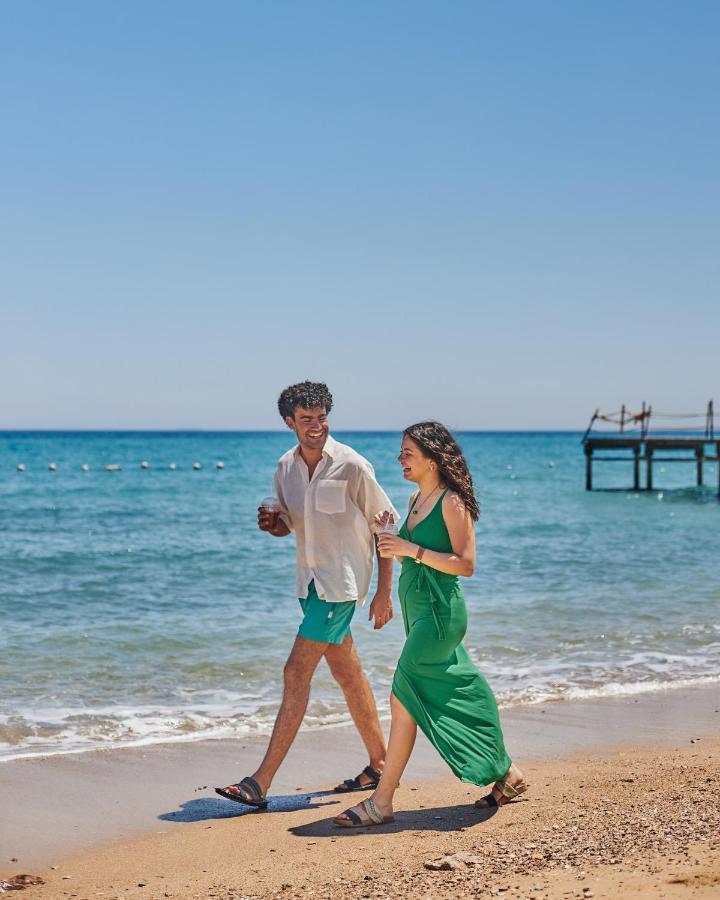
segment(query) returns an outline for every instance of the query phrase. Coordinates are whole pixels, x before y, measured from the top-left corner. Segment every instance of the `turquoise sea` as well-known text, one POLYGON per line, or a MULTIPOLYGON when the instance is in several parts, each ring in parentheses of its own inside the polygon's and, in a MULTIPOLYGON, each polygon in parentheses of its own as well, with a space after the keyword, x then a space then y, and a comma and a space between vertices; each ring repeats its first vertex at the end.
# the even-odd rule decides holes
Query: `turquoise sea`
MULTIPOLYGON (((256 506, 270 490, 276 460, 292 443, 291 433, 35 433, 0 432, 0 759, 117 746, 269 732, 279 700, 282 665, 297 631, 300 609, 294 594, 294 538, 275 539, 256 530, 256 506)), ((478 567, 464 586, 470 614, 466 645, 504 706, 663 689, 694 683, 720 681, 720 506, 713 487, 693 488, 692 466, 656 467, 656 493, 586 492, 580 433, 467 433, 458 435, 473 471, 482 508, 478 529, 478 567)), ((381 710, 386 711, 393 668, 404 638, 399 618, 378 633, 371 630, 366 609, 356 612, 353 631, 381 710)), ((369 458, 396 506, 404 508, 410 491, 396 464, 400 433, 334 433, 369 458)), ((340 693, 324 665, 317 673, 306 726, 325 727, 348 719, 340 693)), ((630 463, 597 467, 597 486, 629 485, 630 463)), ((717 484, 716 466, 707 465, 707 485, 717 484)))

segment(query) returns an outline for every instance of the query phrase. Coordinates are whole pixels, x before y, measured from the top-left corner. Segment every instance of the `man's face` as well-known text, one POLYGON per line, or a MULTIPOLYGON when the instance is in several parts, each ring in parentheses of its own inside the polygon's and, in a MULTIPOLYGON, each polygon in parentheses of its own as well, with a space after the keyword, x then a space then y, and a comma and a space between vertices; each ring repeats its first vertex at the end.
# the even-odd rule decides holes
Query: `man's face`
POLYGON ((310 409, 300 406, 296 406, 293 417, 286 417, 286 423, 296 434, 300 445, 309 450, 319 450, 323 448, 329 434, 329 425, 325 407, 319 407, 310 409))

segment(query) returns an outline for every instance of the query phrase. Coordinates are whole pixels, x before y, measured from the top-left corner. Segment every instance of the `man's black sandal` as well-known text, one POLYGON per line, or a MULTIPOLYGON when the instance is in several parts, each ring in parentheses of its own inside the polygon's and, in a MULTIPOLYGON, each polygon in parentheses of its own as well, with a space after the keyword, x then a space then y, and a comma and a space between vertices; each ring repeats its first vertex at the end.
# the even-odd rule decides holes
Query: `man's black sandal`
POLYGON ((251 777, 245 777, 241 782, 228 786, 237 788, 240 793, 229 792, 226 788, 215 788, 215 792, 226 799, 263 809, 267 808, 268 802, 257 782, 251 777))
POLYGON ((353 779, 346 779, 342 784, 335 787, 333 792, 340 793, 346 793, 375 789, 378 785, 382 774, 368 765, 361 774, 365 774, 371 781, 363 784, 360 780, 360 775, 353 779))

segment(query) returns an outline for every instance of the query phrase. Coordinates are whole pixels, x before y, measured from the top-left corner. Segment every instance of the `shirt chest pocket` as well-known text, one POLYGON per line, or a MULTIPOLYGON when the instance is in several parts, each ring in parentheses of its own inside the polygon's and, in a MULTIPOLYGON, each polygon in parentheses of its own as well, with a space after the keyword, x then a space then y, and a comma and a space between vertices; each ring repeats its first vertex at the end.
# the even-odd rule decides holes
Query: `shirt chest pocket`
POLYGON ((347 480, 320 480, 317 486, 315 497, 315 508, 317 512, 328 514, 337 514, 344 513, 346 509, 347 480))

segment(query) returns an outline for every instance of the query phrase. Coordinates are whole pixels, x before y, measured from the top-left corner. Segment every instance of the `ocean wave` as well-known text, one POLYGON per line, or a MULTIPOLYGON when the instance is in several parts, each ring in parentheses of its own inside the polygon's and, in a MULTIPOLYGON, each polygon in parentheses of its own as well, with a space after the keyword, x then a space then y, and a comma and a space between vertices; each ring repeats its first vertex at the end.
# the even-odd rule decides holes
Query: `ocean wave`
MULTIPOLYGON (((21 715, 0 717, 0 763, 16 760, 74 754, 103 750, 127 749, 162 744, 187 743, 208 740, 222 740, 270 734, 278 705, 266 704, 252 712, 240 713, 216 702, 201 710, 196 707, 161 710, 151 707, 56 710, 44 710, 41 718, 35 710, 33 722, 21 715)), ((498 692, 498 702, 501 710, 554 702, 565 702, 637 695, 720 683, 720 675, 709 674, 670 680, 653 679, 631 682, 614 681, 588 686, 559 683, 538 688, 526 688, 504 695, 498 692)), ((314 703, 303 723, 303 730, 321 730, 350 724, 351 720, 346 707, 340 703, 320 701, 314 703)), ((389 705, 385 702, 377 705, 381 719, 389 718, 389 705)))
POLYGON ((649 680, 637 682, 612 682, 592 687, 566 686, 558 685, 555 690, 550 689, 543 691, 528 691, 515 697, 498 701, 501 709, 540 704, 550 702, 629 696, 707 685, 720 682, 720 675, 705 675, 673 680, 649 680))

